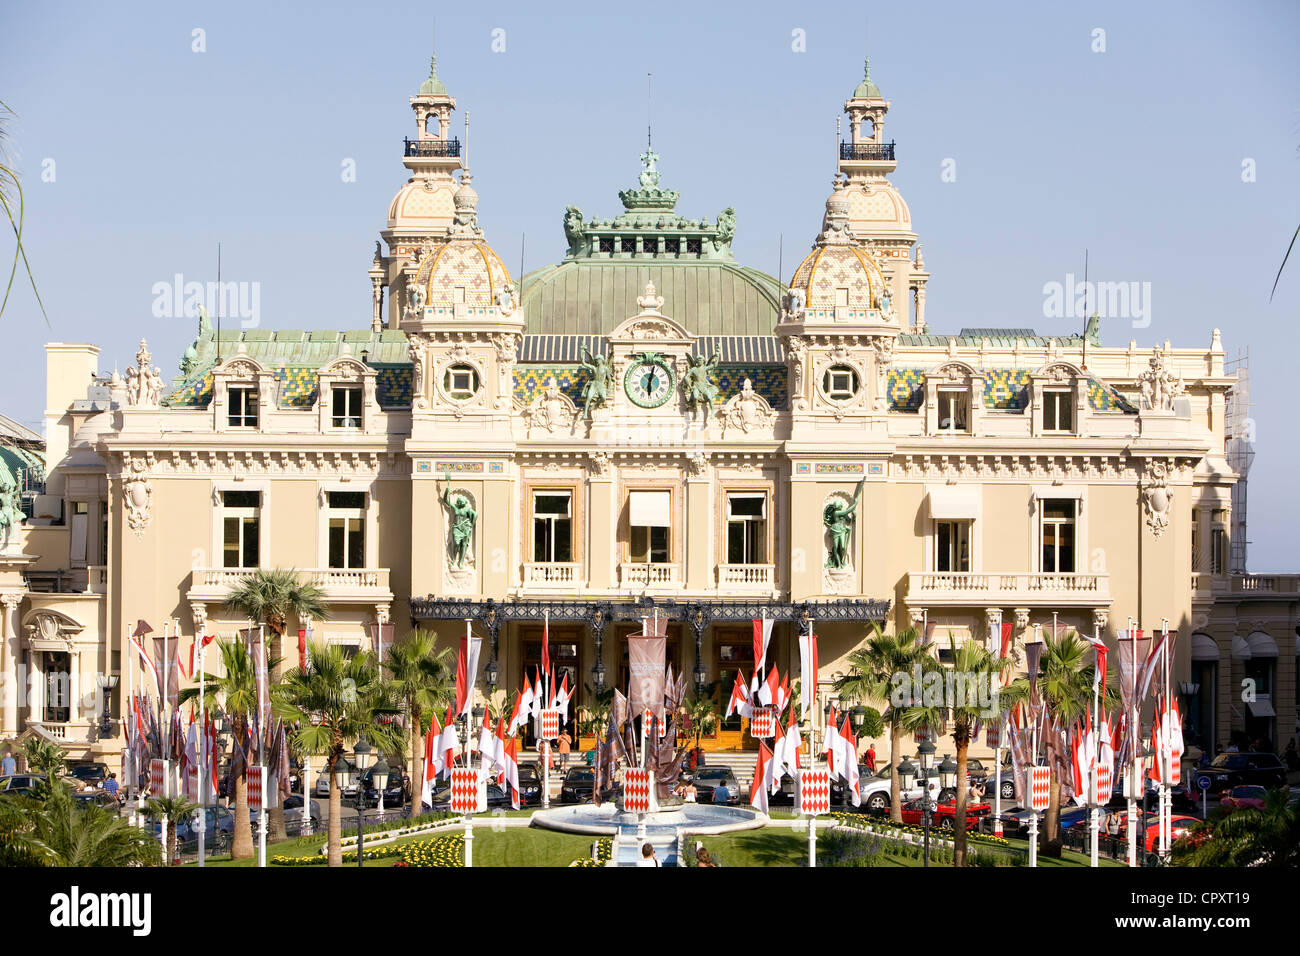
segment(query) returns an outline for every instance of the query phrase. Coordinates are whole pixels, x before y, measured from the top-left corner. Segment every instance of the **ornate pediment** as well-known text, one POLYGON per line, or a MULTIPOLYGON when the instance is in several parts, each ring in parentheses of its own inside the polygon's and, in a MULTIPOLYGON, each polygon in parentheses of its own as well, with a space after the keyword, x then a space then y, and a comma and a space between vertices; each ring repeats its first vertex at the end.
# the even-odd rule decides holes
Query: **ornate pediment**
POLYGON ((754 390, 750 379, 744 378, 740 392, 729 399, 719 413, 723 426, 724 438, 729 431, 739 431, 746 434, 757 431, 770 430, 775 419, 775 413, 765 398, 754 390))
POLYGON ((571 399, 559 389, 556 380, 552 377, 536 397, 522 412, 527 425, 529 438, 539 432, 547 435, 564 434, 571 434, 578 417, 577 408, 571 399))

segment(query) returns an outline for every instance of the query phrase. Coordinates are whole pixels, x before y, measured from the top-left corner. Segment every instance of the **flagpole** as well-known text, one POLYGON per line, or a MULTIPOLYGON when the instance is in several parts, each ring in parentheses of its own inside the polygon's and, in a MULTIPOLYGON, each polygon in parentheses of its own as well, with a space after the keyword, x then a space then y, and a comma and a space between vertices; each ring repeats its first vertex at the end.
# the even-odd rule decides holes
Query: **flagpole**
POLYGON ((258 746, 259 772, 261 779, 261 792, 259 805, 258 852, 258 867, 265 868, 267 864, 266 857, 266 848, 268 827, 267 808, 267 788, 268 778, 264 746, 265 728, 264 698, 267 661, 265 634, 265 623, 259 626, 258 669, 260 673, 254 674, 257 680, 258 708, 258 746))
POLYGON ((198 659, 200 692, 199 697, 199 724, 200 728, 199 739, 199 808, 197 829, 198 839, 198 867, 205 867, 207 791, 208 782, 206 717, 204 664, 205 646, 201 640, 200 629, 196 628, 195 640, 199 645, 198 659))
MULTIPOLYGON (((1090 866, 1095 867, 1099 866, 1099 811, 1098 767, 1100 723, 1099 716, 1100 682, 1100 668, 1101 654, 1094 646, 1094 680, 1093 727, 1090 735, 1092 744, 1091 775, 1090 786, 1091 790, 1090 829, 1091 840, 1090 853, 1090 866)), ((1094 640, 1100 641, 1099 626, 1094 622, 1094 640)))
MULTIPOLYGON (((1001 818, 1001 790, 1002 742, 1007 730, 1006 722, 1001 719, 1001 711, 999 711, 998 718, 1000 722, 999 727, 998 744, 995 748, 995 762, 994 777, 995 781, 994 810, 994 825, 993 832, 996 837, 1003 837, 1003 828, 1001 818)), ((1002 612, 999 608, 997 619, 997 629, 994 639, 996 643, 996 651, 998 660, 1002 660, 1002 612)))
MULTIPOLYGON (((550 758, 549 739, 543 739, 541 751, 543 766, 543 809, 549 809, 549 780, 550 758)), ((549 609, 544 609, 544 640, 547 651, 547 660, 546 679, 543 685, 545 698, 542 709, 546 709, 546 705, 552 700, 552 693, 550 688, 551 678, 549 671, 549 609)))
POLYGON ((1131 615, 1128 619, 1128 636, 1131 643, 1132 677, 1132 694, 1130 702, 1130 737, 1132 753, 1129 771, 1127 835, 1128 843, 1128 866, 1134 867, 1138 866, 1137 855, 1137 839, 1136 798, 1137 788, 1142 785, 1142 776, 1140 767, 1142 738, 1140 731, 1139 710, 1137 699, 1137 639, 1131 615))
POLYGON ((124 773, 127 778, 127 800, 129 824, 136 827, 137 821, 134 805, 134 798, 138 784, 138 771, 135 751, 137 734, 135 710, 134 667, 134 650, 129 646, 132 640, 129 622, 125 626, 127 683, 127 699, 124 716, 126 725, 127 755, 126 764, 128 769, 124 773))
MULTIPOLYGON (((1037 868, 1038 836, 1039 832, 1038 821, 1038 811, 1034 809, 1031 798, 1031 803, 1029 820, 1030 824, 1029 843, 1029 867, 1037 868)), ((1031 745, 1030 768, 1037 767, 1037 757, 1041 731, 1041 724, 1042 714, 1033 714, 1033 725, 1031 729, 1031 745)), ((1035 624, 1035 640, 1040 646, 1041 656, 1041 624, 1035 624)), ((1036 686, 1038 679, 1038 663, 1041 657, 1035 661, 1036 671, 1030 676, 1036 686)), ((1031 768, 1030 773, 1031 782, 1033 772, 1031 768)), ((1040 713, 1043 708, 1039 707, 1040 713)))
POLYGON ((1173 841, 1174 779, 1174 741, 1170 734, 1169 723, 1171 719, 1169 693, 1169 618, 1161 618, 1160 654, 1165 673, 1165 710, 1161 715, 1160 756, 1161 765, 1160 796, 1160 853, 1167 861, 1170 845, 1173 841))

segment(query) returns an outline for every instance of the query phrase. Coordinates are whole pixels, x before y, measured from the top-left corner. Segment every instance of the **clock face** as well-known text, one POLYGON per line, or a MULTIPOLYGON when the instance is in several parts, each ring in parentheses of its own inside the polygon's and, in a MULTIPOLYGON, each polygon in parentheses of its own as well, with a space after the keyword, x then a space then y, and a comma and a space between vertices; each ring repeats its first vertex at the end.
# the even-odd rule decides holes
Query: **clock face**
POLYGON ((660 362, 651 360, 638 362, 628 369, 625 379, 625 390, 630 399, 637 405, 643 408, 657 408, 665 404, 671 398, 676 379, 671 368, 660 362))

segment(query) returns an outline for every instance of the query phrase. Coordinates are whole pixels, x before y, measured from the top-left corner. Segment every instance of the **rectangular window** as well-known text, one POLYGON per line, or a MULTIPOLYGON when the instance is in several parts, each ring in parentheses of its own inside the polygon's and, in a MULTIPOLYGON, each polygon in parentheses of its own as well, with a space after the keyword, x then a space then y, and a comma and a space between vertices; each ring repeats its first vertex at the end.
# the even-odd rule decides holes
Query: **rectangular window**
POLYGON ((109 510, 108 501, 100 501, 100 519, 101 531, 99 541, 99 564, 105 566, 108 564, 108 530, 109 510))
POLYGON ((620 251, 626 253, 634 253, 636 250, 636 240, 632 237, 623 237, 620 241, 620 251))
POLYGON ((328 568, 364 568, 366 564, 365 550, 366 496, 364 492, 336 492, 328 492, 328 568))
POLYGON ((750 493, 736 493, 727 495, 727 564, 766 564, 766 494, 762 492, 750 493))
POLYGON ((700 239, 687 239, 687 253, 691 255, 697 255, 701 254, 702 248, 702 244, 700 239))
POLYGON ((630 560, 635 563, 670 563, 671 492, 665 491, 630 491, 628 496, 630 533, 630 560))
POLYGON ((857 389, 857 376, 855 371, 847 367, 837 366, 831 368, 826 372, 824 385, 828 398, 838 401, 847 401, 855 396, 857 389))
POLYGON ((1076 501, 1072 499, 1042 499, 1039 503, 1042 513, 1041 524, 1042 564, 1041 571, 1049 573, 1075 573, 1075 543, 1076 501))
POLYGON ((335 387, 331 390, 332 400, 332 422, 334 428, 361 428, 362 391, 361 387, 335 387))
POLYGON ((572 493, 565 491, 546 491, 533 494, 533 527, 534 533, 533 562, 567 563, 572 561, 572 493))
POLYGON ((1228 540, 1226 530, 1214 527, 1211 531, 1211 574, 1225 574, 1228 568, 1227 551, 1228 540))
POLYGON ((967 521, 936 521, 934 535, 935 556, 934 569, 940 572, 970 572, 970 545, 971 523, 967 521))
POLYGON ((665 240, 665 253, 672 255, 677 255, 680 251, 680 238, 669 238, 665 240))
POLYGON ((260 516, 261 493, 256 491, 224 491, 223 496, 223 566, 227 568, 255 568, 259 566, 260 516))
POLYGON ((942 431, 965 432, 969 430, 969 393, 963 390, 940 390, 938 394, 938 428, 942 431))
POLYGON ((1201 569, 1200 534, 1199 509, 1193 509, 1191 517, 1192 521, 1191 528, 1191 570, 1198 573, 1201 569))
POLYGON ((86 566, 89 512, 88 501, 74 501, 72 505, 70 527, 70 567, 79 568, 86 566))
POLYGON ((233 386, 229 389, 228 418, 228 424, 232 427, 256 427, 258 422, 257 397, 257 389, 250 387, 233 386))
POLYGON ((1044 393, 1043 415, 1044 415, 1043 427, 1045 431, 1055 431, 1068 432, 1073 430, 1073 405, 1071 392, 1064 390, 1049 390, 1044 393))

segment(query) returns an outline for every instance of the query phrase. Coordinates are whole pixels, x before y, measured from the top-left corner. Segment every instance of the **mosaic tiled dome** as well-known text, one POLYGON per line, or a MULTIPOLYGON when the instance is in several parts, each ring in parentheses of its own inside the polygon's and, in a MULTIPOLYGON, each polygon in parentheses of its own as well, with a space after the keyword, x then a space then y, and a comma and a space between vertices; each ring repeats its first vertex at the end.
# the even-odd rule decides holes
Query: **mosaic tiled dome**
POLYGON ((473 308, 488 307, 496 304, 497 293, 512 286, 512 280, 504 264, 492 248, 482 238, 474 239, 457 237, 439 245, 430 255, 430 263, 421 266, 420 273, 425 282, 427 305, 436 308, 451 308, 458 300, 473 308), (457 289, 465 290, 462 297, 457 289))
POLYGON ((831 310, 837 306, 837 290, 848 289, 848 306, 852 308, 874 308, 885 285, 881 270, 870 253, 854 245, 817 247, 798 267, 790 287, 806 290, 806 308, 813 310, 831 310))

